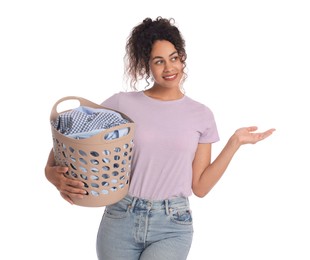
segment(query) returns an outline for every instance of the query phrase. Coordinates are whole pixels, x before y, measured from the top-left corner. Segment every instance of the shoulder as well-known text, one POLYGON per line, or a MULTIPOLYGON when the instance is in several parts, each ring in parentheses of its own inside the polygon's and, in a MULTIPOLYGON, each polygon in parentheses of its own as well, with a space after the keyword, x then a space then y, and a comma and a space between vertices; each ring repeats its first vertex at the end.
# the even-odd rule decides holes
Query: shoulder
POLYGON ((186 106, 191 107, 191 108, 202 112, 203 113, 208 113, 213 114, 212 110, 205 104, 200 102, 193 99, 188 96, 185 96, 185 102, 186 106))
POLYGON ((136 98, 139 94, 139 92, 135 91, 130 91, 128 92, 122 91, 119 92, 114 94, 108 98, 104 101, 103 100, 102 104, 108 103, 112 101, 115 102, 119 102, 119 100, 131 98, 136 98))
POLYGON ((138 98, 141 94, 141 92, 139 91, 121 91, 117 93, 112 96, 113 97, 119 99, 123 99, 138 98))
POLYGON ((129 106, 128 105, 136 103, 137 99, 139 99, 139 96, 141 96, 141 93, 136 91, 130 91, 128 92, 122 91, 113 95, 104 101, 102 103, 103 106, 118 110, 121 109, 127 108, 129 106))

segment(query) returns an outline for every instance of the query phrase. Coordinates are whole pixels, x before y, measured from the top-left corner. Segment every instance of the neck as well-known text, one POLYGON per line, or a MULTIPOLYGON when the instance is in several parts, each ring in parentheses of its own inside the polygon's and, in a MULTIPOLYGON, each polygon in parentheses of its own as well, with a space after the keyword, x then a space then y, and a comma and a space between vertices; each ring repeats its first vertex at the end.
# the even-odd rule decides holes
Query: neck
POLYGON ((181 99, 184 95, 185 94, 181 92, 180 88, 175 88, 171 89, 167 88, 162 88, 154 86, 153 87, 144 91, 145 94, 150 97, 156 99, 166 101, 181 99))

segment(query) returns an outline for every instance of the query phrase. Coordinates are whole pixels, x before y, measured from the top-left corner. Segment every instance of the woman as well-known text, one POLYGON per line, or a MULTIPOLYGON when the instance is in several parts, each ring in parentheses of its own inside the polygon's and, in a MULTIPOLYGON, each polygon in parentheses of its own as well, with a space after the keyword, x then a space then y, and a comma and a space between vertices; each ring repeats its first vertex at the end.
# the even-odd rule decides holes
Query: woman
MULTIPOLYGON (((133 91, 117 93, 102 103, 102 105, 125 113, 136 123, 131 177, 128 195, 119 202, 106 207, 98 232, 97 241, 97 251, 98 259, 111 260, 121 259, 132 260, 143 259, 150 260, 177 260, 186 259, 191 246, 193 231, 191 211, 188 198, 193 193, 199 197, 204 197, 213 187, 222 176, 237 150, 244 144, 253 144, 266 138, 271 135, 274 129, 259 133, 255 132, 258 128, 254 126, 240 128, 231 136, 224 148, 215 160, 211 163, 211 147, 213 143, 219 140, 217 129, 212 111, 206 106, 186 96, 181 89, 185 79, 186 55, 184 39, 178 29, 173 23, 173 19, 166 19, 159 17, 154 20, 147 18, 133 29, 126 45, 126 56, 127 60, 126 69, 133 91), (143 91, 138 91, 136 87, 139 81, 144 78, 149 86, 143 91)), ((86 194, 82 182, 63 177, 68 168, 56 166, 51 151, 45 170, 46 178, 58 188, 63 198, 73 204, 71 198, 82 198, 86 194)))

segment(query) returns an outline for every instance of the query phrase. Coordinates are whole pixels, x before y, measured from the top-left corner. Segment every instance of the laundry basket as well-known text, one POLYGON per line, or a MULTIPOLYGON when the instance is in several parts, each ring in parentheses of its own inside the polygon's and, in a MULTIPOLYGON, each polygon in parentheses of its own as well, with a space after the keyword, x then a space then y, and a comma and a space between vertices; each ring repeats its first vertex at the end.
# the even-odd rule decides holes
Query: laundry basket
MULTIPOLYGON (((91 207, 95 207, 104 206, 115 203, 125 197, 128 191, 131 166, 133 142, 133 138, 135 127, 135 123, 126 115, 116 110, 108 109, 117 113, 130 122, 112 127, 85 139, 75 139, 67 136, 61 133, 52 125, 53 148, 56 164, 62 166, 67 166, 69 169, 65 175, 66 177, 84 182, 85 189, 88 193, 83 199, 71 198, 76 205, 91 207), (111 140, 105 140, 104 136, 113 131, 118 130, 128 128, 128 134, 119 138, 111 140)), ((79 101, 80 105, 94 108, 109 109, 94 103, 84 98, 73 96, 69 96, 61 99, 56 102, 52 109, 50 117, 51 122, 54 122, 60 114, 67 111, 57 113, 57 106, 62 102, 69 100, 75 100, 79 101)))

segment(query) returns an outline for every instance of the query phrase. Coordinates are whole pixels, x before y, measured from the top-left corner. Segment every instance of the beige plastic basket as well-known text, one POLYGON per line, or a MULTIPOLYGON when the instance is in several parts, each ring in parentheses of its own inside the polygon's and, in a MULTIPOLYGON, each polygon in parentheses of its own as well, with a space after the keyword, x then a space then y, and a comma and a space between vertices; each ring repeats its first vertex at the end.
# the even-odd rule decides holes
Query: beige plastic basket
MULTIPOLYGON (((125 197, 128 191, 131 166, 133 139, 135 124, 128 116, 116 110, 111 110, 121 114, 125 119, 129 120, 129 123, 106 129, 99 133, 86 139, 74 139, 60 133, 52 126, 53 147, 56 164, 69 167, 69 171, 64 175, 69 178, 83 181, 85 185, 85 189, 89 193, 82 199, 71 198, 76 205, 91 207, 95 207, 104 206, 115 203, 125 197), (112 140, 105 140, 104 137, 107 133, 124 128, 128 128, 128 135, 112 140)), ((69 96, 61 99, 56 102, 51 111, 50 120, 55 121, 60 113, 57 112, 57 106, 62 102, 69 100, 78 100, 81 106, 87 106, 93 108, 109 109, 83 98, 74 96, 69 96)))

